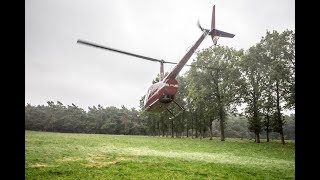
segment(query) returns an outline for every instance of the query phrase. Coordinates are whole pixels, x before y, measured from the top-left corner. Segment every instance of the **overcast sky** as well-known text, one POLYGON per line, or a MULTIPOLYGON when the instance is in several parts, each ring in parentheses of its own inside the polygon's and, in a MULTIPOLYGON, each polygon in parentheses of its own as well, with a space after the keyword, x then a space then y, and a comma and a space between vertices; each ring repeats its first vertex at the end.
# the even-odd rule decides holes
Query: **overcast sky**
MULTIPOLYGON (((159 59, 176 62, 180 60, 189 48, 199 38, 202 33, 196 25, 198 18, 203 27, 209 28, 211 23, 212 6, 216 4, 216 28, 236 35, 233 39, 220 38, 218 44, 236 48, 248 49, 260 40, 267 30, 283 31, 287 29, 294 30, 295 24, 295 5, 294 0, 196 0, 26 0, 25 17, 25 102, 33 105, 44 104, 49 100, 54 101, 60 101, 65 105, 75 104, 87 110, 87 107, 100 104, 104 107, 109 106, 120 107, 124 105, 128 108, 138 108, 140 99, 146 92, 152 81, 159 72, 159 64, 108 51, 90 47, 75 43, 80 39, 123 50, 159 59)), ((212 40, 207 37, 197 50, 203 49, 212 46, 212 40)), ((165 64, 165 71, 169 71, 174 66, 165 64)), ((182 75, 189 67, 184 67, 181 73, 182 75)), ((189 64, 195 56, 191 56, 189 64)))

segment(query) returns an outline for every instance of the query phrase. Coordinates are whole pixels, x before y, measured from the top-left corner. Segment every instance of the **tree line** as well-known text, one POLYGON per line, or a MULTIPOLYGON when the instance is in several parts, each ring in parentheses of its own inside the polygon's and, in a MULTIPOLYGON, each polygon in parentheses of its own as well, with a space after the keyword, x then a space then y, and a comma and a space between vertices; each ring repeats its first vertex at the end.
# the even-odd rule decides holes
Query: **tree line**
MULTIPOLYGON (((179 84, 179 90, 174 100, 186 109, 178 116, 171 119, 171 114, 166 111, 159 113, 149 113, 142 110, 128 109, 124 106, 120 108, 112 107, 92 106, 87 112, 73 104, 66 107, 59 100, 56 104, 49 100, 47 105, 34 106, 27 104, 25 108, 25 129, 60 132, 99 133, 141 135, 156 135, 161 136, 202 138, 219 136, 222 142, 227 137, 252 138, 259 144, 261 136, 269 141, 270 138, 280 138, 283 145, 286 139, 294 139, 294 115, 286 116, 282 112, 289 109, 294 110, 295 102, 295 35, 293 31, 287 30, 280 33, 276 31, 271 32, 267 31, 266 35, 256 44, 247 50, 238 50, 224 46, 216 46, 200 50, 192 63, 192 67, 183 75, 177 77, 179 84), (245 107, 243 111, 239 112, 237 107, 245 107)), ((172 112, 177 113, 182 110, 172 103, 169 107, 172 112)), ((140 106, 142 109, 144 96, 140 98, 140 106)), ((153 82, 159 81, 159 76, 153 82)))
POLYGON ((58 101, 55 103, 52 101, 48 101, 46 105, 41 105, 33 106, 28 103, 25 108, 25 129, 30 130, 43 131, 77 133, 89 133, 110 134, 143 135, 147 135, 146 128, 143 122, 139 118, 139 111, 133 108, 128 110, 124 105, 120 109, 112 106, 110 107, 104 107, 100 105, 91 107, 90 106, 88 112, 74 104, 65 106, 62 102, 58 101))
MULTIPOLYGON (((202 138, 196 130, 192 133, 190 128, 188 134, 185 130, 181 135, 177 134, 178 126, 183 126, 183 121, 172 121, 173 123, 169 123, 169 119, 167 119, 167 123, 159 123, 162 121, 153 121, 157 123, 154 125, 150 119, 144 119, 139 111, 133 108, 127 109, 124 105, 120 108, 112 107, 104 107, 100 105, 89 107, 88 112, 74 104, 65 106, 62 102, 58 101, 56 103, 48 100, 47 105, 36 105, 27 104, 25 108, 25 129, 29 130, 54 132, 77 133, 106 134, 131 135, 146 135, 170 137, 181 137, 186 136, 194 138, 202 138), (168 124, 166 128, 163 127, 168 124)), ((254 134, 249 131, 248 128, 247 118, 244 116, 231 116, 226 118, 228 125, 225 132, 227 138, 245 138, 250 139, 254 138, 254 134)), ((294 114, 284 116, 286 120, 286 123, 284 127, 285 135, 285 139, 295 139, 295 131, 294 114)), ((219 123, 214 120, 212 132, 213 137, 219 137, 219 123)), ((280 136, 276 133, 271 133, 271 138, 275 139, 279 139, 280 136)), ((209 132, 205 133, 205 137, 210 137, 209 132)), ((262 132, 262 137, 266 138, 266 133, 262 132)))

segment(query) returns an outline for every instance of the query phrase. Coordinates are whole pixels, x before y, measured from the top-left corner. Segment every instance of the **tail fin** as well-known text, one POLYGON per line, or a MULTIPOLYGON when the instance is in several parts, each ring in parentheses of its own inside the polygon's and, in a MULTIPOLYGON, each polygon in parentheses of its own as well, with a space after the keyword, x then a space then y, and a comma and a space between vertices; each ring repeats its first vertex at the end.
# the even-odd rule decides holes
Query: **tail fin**
POLYGON ((215 27, 215 4, 213 7, 212 14, 212 18, 211 27, 210 34, 214 44, 215 46, 217 43, 217 41, 219 37, 225 37, 232 38, 236 35, 230 33, 218 30, 215 27))
POLYGON ((226 32, 215 29, 213 29, 215 33, 215 36, 223 37, 232 38, 236 35, 226 32))
POLYGON ((212 16, 211 28, 212 29, 210 30, 215 29, 215 4, 213 7, 212 16))

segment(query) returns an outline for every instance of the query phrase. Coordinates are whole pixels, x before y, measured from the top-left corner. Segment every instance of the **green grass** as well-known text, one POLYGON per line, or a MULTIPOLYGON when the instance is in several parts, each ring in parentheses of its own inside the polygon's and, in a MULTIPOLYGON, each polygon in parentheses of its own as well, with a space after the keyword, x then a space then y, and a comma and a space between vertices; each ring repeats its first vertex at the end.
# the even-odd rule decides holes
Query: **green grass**
POLYGON ((87 134, 57 133, 26 131, 26 179, 294 179, 294 142, 288 142, 284 146, 278 141, 267 142, 263 141, 259 144, 249 140, 231 139, 221 142, 218 138, 211 140, 207 139, 175 138, 115 135, 87 134))

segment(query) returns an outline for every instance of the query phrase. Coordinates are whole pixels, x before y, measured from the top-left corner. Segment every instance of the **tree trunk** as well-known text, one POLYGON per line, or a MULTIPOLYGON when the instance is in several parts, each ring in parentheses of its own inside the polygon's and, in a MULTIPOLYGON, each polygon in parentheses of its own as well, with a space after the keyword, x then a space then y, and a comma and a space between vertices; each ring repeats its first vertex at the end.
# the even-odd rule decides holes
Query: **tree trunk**
POLYGON ((225 135, 224 131, 225 127, 224 129, 224 118, 223 111, 223 107, 220 107, 219 118, 220 116, 220 127, 221 137, 221 141, 225 141, 225 138, 224 133, 225 135))
POLYGON ((174 129, 173 124, 173 120, 172 118, 171 125, 171 137, 174 138, 174 129))
POLYGON ((188 134, 189 128, 188 122, 187 120, 186 127, 186 137, 189 137, 189 132, 188 134))
POLYGON ((191 132, 192 140, 194 137, 194 130, 193 119, 192 117, 192 122, 191 127, 192 125, 191 129, 192 131, 191 132))
POLYGON ((195 138, 198 138, 198 129, 199 131, 198 127, 200 127, 196 125, 199 125, 198 121, 198 117, 196 113, 195 124, 196 124, 195 131, 195 138))
POLYGON ((276 82, 276 87, 277 103, 277 119, 278 127, 280 128, 279 131, 281 138, 281 143, 284 145, 285 144, 283 132, 283 125, 281 115, 280 101, 279 84, 278 79, 276 82))
POLYGON ((198 138, 198 129, 196 127, 195 132, 195 138, 198 138))
POLYGON ((260 137, 259 133, 256 133, 256 142, 259 143, 260 143, 260 137))
POLYGON ((210 140, 212 140, 213 135, 213 131, 212 127, 213 125, 212 124, 213 120, 210 120, 211 124, 210 122, 210 140))
POLYGON ((258 101, 257 92, 256 94, 257 88, 255 84, 253 87, 253 118, 252 122, 254 130, 256 140, 255 141, 256 143, 260 143, 260 138, 261 126, 261 122, 259 118, 258 106, 257 101, 258 101))
MULTIPOLYGON (((201 123, 201 118, 200 121, 200 141, 202 139, 204 135, 203 126, 204 126, 202 122, 201 123)), ((202 116, 202 121, 204 119, 202 116)))
POLYGON ((180 138, 181 137, 182 138, 184 134, 184 129, 185 115, 185 111, 183 110, 181 122, 180 138))
POLYGON ((220 127, 221 137, 221 141, 225 141, 224 128, 225 130, 224 123, 224 111, 223 106, 220 95, 219 91, 218 84, 216 85, 217 93, 217 98, 219 107, 219 111, 220 127))
POLYGON ((224 124, 223 119, 220 119, 220 123, 221 137, 221 141, 225 141, 224 132, 224 124))
POLYGON ((157 127, 158 130, 158 135, 160 138, 160 122, 158 120, 157 125, 158 129, 157 127))
POLYGON ((204 130, 206 129, 205 118, 203 116, 203 123, 202 128, 203 126, 202 132, 203 130, 202 134, 203 138, 207 137, 205 135, 206 131, 204 130))
POLYGON ((285 144, 283 131, 280 132, 281 140, 281 142, 284 146, 285 144))
POLYGON ((269 115, 268 113, 266 118, 267 118, 266 132, 267 138, 267 142, 269 142, 269 128, 270 124, 269 115))

